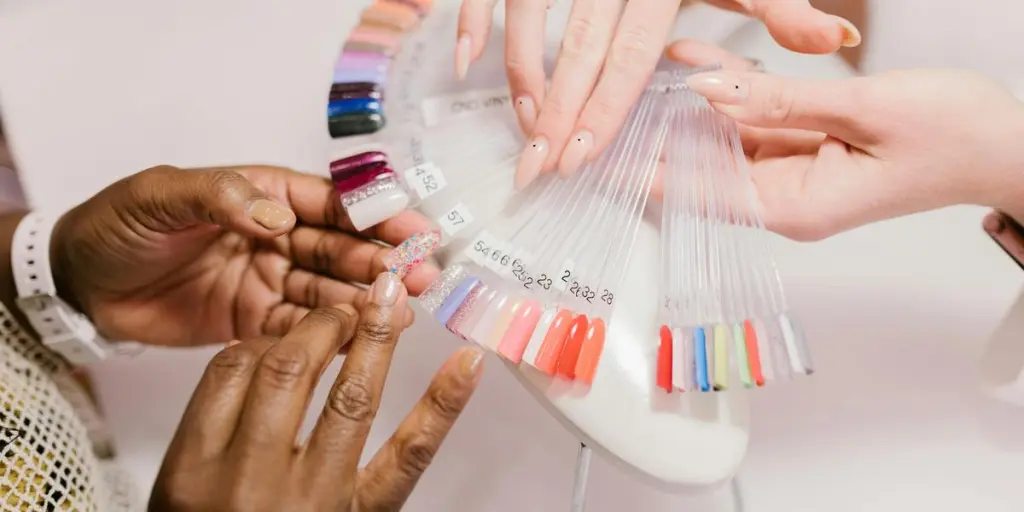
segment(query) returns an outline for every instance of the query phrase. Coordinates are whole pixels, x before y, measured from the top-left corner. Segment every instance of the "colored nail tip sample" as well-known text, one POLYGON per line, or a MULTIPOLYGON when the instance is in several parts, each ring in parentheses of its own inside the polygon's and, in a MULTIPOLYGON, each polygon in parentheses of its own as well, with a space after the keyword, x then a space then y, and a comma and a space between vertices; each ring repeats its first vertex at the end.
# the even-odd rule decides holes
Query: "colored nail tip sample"
POLYGON ((330 171, 333 178, 337 178, 344 177, 346 173, 356 171, 363 167, 375 164, 388 164, 388 155, 380 151, 366 151, 339 159, 332 161, 330 165, 330 171))
POLYGON ((687 364, 688 351, 685 346, 689 340, 684 336, 681 329, 675 328, 670 328, 670 334, 672 343, 671 350, 672 357, 671 374, 672 388, 685 391, 691 388, 687 383, 688 373, 686 370, 687 364))
POLYGON ((531 366, 537 368, 537 361, 544 338, 553 319, 557 312, 557 308, 546 308, 540 317, 531 335, 524 353, 521 359, 531 366))
POLYGON ((765 380, 762 368, 761 356, 758 338, 753 323, 749 319, 744 321, 742 326, 751 375, 755 385, 761 387, 765 384, 765 380))
POLYGON ((454 288, 442 305, 434 314, 435 319, 443 325, 447 325, 453 316, 467 298, 480 283, 479 279, 471 277, 465 280, 454 288))
POLYGON ((391 60, 382 55, 376 53, 368 52, 343 51, 335 62, 334 67, 335 72, 346 69, 360 69, 373 70, 381 72, 386 72, 390 65, 391 60))
POLYGON ((752 321, 754 333, 758 343, 758 351, 760 356, 762 372, 766 384, 776 379, 776 374, 775 367, 778 363, 777 359, 773 354, 772 339, 763 322, 758 318, 754 318, 752 321))
POLYGON ((384 89, 380 84, 371 82, 358 82, 356 83, 333 83, 329 93, 329 101, 338 101, 357 98, 370 98, 379 100, 383 100, 383 95, 384 89))
POLYGON ((391 179, 392 180, 397 179, 397 176, 392 169, 383 164, 373 164, 364 167, 355 172, 350 172, 336 178, 332 177, 336 190, 341 194, 346 194, 357 190, 371 184, 376 181, 391 179))
POLYGON ((499 345, 510 326, 523 301, 517 297, 511 297, 506 303, 497 317, 486 340, 486 346, 490 348, 495 352, 499 352, 499 345))
POLYGON ((561 377, 570 380, 574 380, 576 376, 575 370, 585 337, 588 325, 588 316, 581 314, 576 316, 573 320, 561 354, 560 354, 557 365, 557 374, 561 377))
POLYGON ((437 279, 436 278, 418 298, 421 306, 429 313, 433 314, 444 302, 455 287, 468 277, 467 269, 461 265, 452 265, 443 270, 437 279))
POLYGON ((398 49, 373 43, 358 41, 348 41, 343 46, 342 50, 344 51, 365 52, 376 53, 389 58, 393 56, 397 51, 398 49))
POLYGON ((345 100, 333 101, 328 103, 327 111, 329 119, 349 115, 357 115, 361 114, 366 115, 381 115, 382 109, 381 102, 375 99, 369 98, 357 98, 345 100))
POLYGON ((595 374, 602 355, 605 342, 605 322, 600 318, 595 318, 589 325, 583 342, 583 346, 575 369, 576 379, 588 385, 592 385, 595 374))
POLYGON ((460 303, 455 311, 444 324, 447 329, 454 334, 465 340, 469 338, 462 333, 462 328, 466 326, 475 308, 479 305, 481 296, 489 289, 485 284, 477 280, 472 287, 467 295, 460 303))
POLYGON ((343 204, 347 204, 345 210, 355 230, 362 231, 396 216, 407 209, 411 201, 409 195, 395 183, 393 177, 377 180, 353 193, 346 194, 343 198, 343 204), (354 195, 360 198, 353 202, 348 201, 354 195), (384 187, 377 187, 390 181, 392 183, 384 187))
POLYGON ((713 334, 713 358, 714 362, 713 383, 714 389, 717 391, 727 390, 729 383, 729 368, 728 349, 729 335, 727 325, 719 324, 714 327, 713 334))
POLYGON ((411 30, 419 24, 420 18, 420 13, 409 7, 396 2, 379 2, 362 12, 361 22, 392 27, 397 30, 403 32, 411 30))
POLYGON ((794 371, 808 375, 814 374, 813 365, 810 357, 810 353, 806 343, 806 339, 800 326, 797 322, 793 320, 789 314, 784 312, 779 315, 778 321, 788 348, 792 346, 792 351, 798 364, 793 366, 794 371))
POLYGON ((328 126, 329 132, 332 138, 339 138, 351 136, 371 134, 383 129, 386 123, 383 115, 379 113, 354 113, 328 118, 328 126))
POLYGON ((375 196, 386 192, 401 191, 399 180, 393 176, 384 176, 360 188, 340 194, 341 201, 342 205, 346 210, 375 196))
POLYGON ((751 375, 749 357, 747 353, 746 346, 745 333, 740 324, 734 324, 731 328, 733 339, 736 364, 741 384, 746 388, 750 388, 754 385, 751 375))
POLYGON ((708 359, 706 343, 706 330, 702 327, 698 327, 694 329, 694 346, 695 376, 699 390, 707 393, 711 388, 708 378, 708 359))
POLYGON ((347 67, 343 68, 335 68, 332 73, 332 83, 339 83, 364 82, 371 82, 376 83, 383 87, 386 87, 388 76, 386 69, 378 69, 362 67, 347 67))
POLYGON ((547 375, 554 376, 556 372, 558 363, 572 322, 572 312, 561 308, 553 317, 549 327, 546 332, 536 359, 536 368, 547 375))
POLYGON ((509 299, 509 295, 499 292, 494 297, 488 305, 476 326, 472 332, 470 340, 480 345, 487 347, 489 336, 499 316, 504 309, 509 299))
POLYGON ((673 388, 672 381, 672 355, 673 343, 671 330, 666 325, 662 325, 659 334, 659 343, 656 361, 656 383, 657 387, 667 392, 671 392, 673 388))
POLYGON ((458 335, 465 340, 474 341, 472 335, 474 331, 478 326, 483 317, 487 314, 494 299, 500 295, 498 289, 485 285, 481 289, 479 293, 473 301, 472 308, 468 313, 465 320, 460 322, 457 326, 458 335))
POLYGON ((384 0, 382 1, 401 4, 415 11, 420 18, 426 17, 429 13, 432 6, 432 2, 419 2, 416 0, 384 0))
POLYGON ((349 33, 347 40, 348 43, 359 43, 373 45, 398 53, 401 47, 401 38, 399 33, 395 31, 383 29, 375 29, 360 27, 349 33))
POLYGON ((540 303, 534 300, 525 300, 521 304, 504 335, 498 345, 498 354, 513 363, 517 364, 521 362, 527 346, 540 319, 542 312, 542 307, 540 303))
MULTIPOLYGON (((412 235, 385 255, 384 260, 385 267, 391 272, 403 277, 425 261, 440 246, 441 234, 439 230, 430 230, 412 235)), ((455 313, 453 308, 449 314, 455 313)))

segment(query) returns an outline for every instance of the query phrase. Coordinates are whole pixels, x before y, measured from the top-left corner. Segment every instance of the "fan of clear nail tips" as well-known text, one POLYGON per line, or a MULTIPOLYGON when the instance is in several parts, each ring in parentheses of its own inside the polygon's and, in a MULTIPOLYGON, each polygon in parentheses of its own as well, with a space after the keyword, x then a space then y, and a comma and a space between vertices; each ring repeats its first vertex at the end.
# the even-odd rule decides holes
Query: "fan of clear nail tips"
POLYGON ((568 179, 550 177, 541 179, 510 202, 503 212, 476 234, 464 251, 462 261, 449 267, 420 299, 426 310, 456 335, 491 349, 513 364, 524 362, 545 374, 588 385, 593 381, 604 346, 605 327, 615 307, 615 294, 626 273, 626 268, 656 172, 667 126, 657 88, 652 87, 633 109, 627 126, 606 152, 568 179))
POLYGON ((666 277, 661 293, 657 385, 665 391, 724 391, 734 386, 755 387, 796 374, 811 374, 812 366, 802 333, 789 312, 782 284, 778 275, 735 122, 714 111, 705 99, 681 86, 667 95, 668 127, 662 220, 662 273, 666 277))

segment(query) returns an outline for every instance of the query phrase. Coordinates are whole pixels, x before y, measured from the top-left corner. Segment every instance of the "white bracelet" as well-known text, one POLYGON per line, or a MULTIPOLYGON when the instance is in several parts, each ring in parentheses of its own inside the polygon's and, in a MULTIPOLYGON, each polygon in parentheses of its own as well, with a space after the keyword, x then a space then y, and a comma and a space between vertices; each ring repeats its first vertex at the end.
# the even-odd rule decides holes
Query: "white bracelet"
POLYGON ((76 311, 58 297, 50 262, 50 246, 53 229, 58 217, 32 212, 24 217, 15 231, 11 252, 11 264, 18 295, 17 304, 41 338, 44 345, 63 356, 72 364, 81 365, 98 362, 106 358, 109 352, 107 343, 97 332, 93 324, 82 314, 76 311))

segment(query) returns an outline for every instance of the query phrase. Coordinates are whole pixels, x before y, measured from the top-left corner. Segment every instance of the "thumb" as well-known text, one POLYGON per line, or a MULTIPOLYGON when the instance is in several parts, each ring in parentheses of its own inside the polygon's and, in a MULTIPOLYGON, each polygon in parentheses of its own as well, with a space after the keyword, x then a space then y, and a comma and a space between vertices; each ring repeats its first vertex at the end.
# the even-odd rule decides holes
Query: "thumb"
POLYGON ((237 171, 230 168, 184 170, 168 166, 162 166, 143 171, 127 179, 125 199, 119 204, 147 227, 156 231, 175 231, 199 225, 216 225, 245 235, 268 239, 288 232, 295 224, 297 218, 291 209, 270 199, 237 171))
POLYGON ((849 143, 865 142, 870 132, 870 109, 865 108, 864 93, 857 79, 815 81, 782 77, 753 72, 714 71, 694 74, 687 79, 686 84, 693 91, 707 98, 715 109, 743 124, 763 128, 781 128, 806 130, 824 133, 849 143))

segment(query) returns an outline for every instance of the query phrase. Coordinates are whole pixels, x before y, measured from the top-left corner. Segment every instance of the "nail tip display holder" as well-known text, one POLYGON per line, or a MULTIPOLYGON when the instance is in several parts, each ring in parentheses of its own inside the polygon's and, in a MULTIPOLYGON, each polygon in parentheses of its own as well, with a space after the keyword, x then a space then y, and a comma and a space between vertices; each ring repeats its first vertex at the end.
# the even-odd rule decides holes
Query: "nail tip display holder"
MULTIPOLYGON (((658 299, 650 292, 659 288, 662 277, 651 269, 659 268, 658 218, 654 214, 637 225, 630 266, 624 269, 614 312, 603 320, 606 340, 600 364, 589 385, 564 383, 527 364, 516 364, 503 357, 510 369, 550 412, 574 434, 624 470, 669 490, 706 487, 726 482, 737 469, 745 453, 749 433, 745 393, 663 393, 655 387, 656 347, 651 347, 650 336, 658 310, 658 299)), ((429 134, 466 113, 455 113, 455 103, 433 100, 464 88, 451 79, 451 56, 443 58, 444 65, 423 74, 422 62, 428 54, 426 41, 433 37, 455 33, 455 10, 428 16, 420 30, 405 41, 393 64, 387 90, 381 94, 388 127, 369 137, 390 147, 423 143, 421 136, 391 135, 411 125, 429 134)), ((466 325, 466 312, 453 307, 436 316, 444 301, 433 306, 429 295, 424 297, 423 306, 463 338, 474 336, 466 325)), ((498 83, 476 84, 486 97, 502 86, 503 73, 478 72, 488 64, 500 71, 500 44, 490 44, 489 48, 498 50, 474 64, 477 75, 498 76, 498 83)), ((467 229, 461 233, 445 233, 453 238, 442 257, 461 254, 479 238, 477 230, 467 229)), ((409 202, 432 218, 444 219, 450 203, 429 201, 419 204, 411 196, 409 202)), ((529 323, 548 324, 558 321, 555 312, 515 311, 529 323)), ((487 333, 478 334, 500 351, 514 352, 512 339, 487 333)), ((471 302, 488 300, 478 285, 470 284, 457 291, 471 302)), ((500 107, 511 115, 506 92, 504 100, 474 103, 500 107)), ((540 347, 528 343, 522 359, 537 358, 540 347)), ((486 215, 477 215, 477 225, 491 226, 486 215)), ((479 271, 486 281, 495 277, 493 271, 479 271)), ((500 24, 493 33, 496 41, 502 37, 500 24)), ((506 318, 498 320, 507 326, 516 318, 506 318)), ((480 324, 480 318, 471 318, 468 325, 480 324)), ((475 212, 484 199, 471 204, 475 212)), ((445 294, 456 293, 457 282, 445 294)), ((404 168, 392 161, 391 170, 404 168)), ((462 189, 457 197, 470 197, 462 189)), ((401 171, 392 177, 402 181, 401 171)), ((519 138, 512 143, 521 150, 519 138)))

